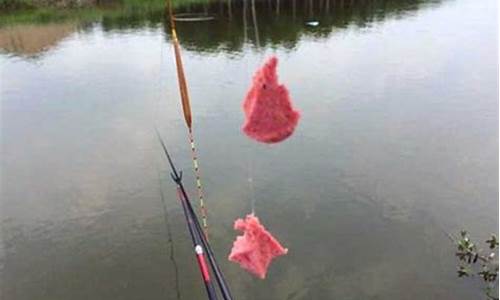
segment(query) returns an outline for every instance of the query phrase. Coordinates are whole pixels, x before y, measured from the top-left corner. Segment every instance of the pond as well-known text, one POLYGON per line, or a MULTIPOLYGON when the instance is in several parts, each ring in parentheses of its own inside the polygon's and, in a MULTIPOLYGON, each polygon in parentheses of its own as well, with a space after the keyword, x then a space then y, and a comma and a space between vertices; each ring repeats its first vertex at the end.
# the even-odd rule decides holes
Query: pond
MULTIPOLYGON (((457 277, 453 243, 446 236, 467 228, 479 241, 498 231, 498 84, 497 3, 493 0, 404 0, 310 0, 306 1, 257 1, 253 10, 250 1, 211 2, 176 7, 179 13, 200 13, 215 17, 208 21, 177 23, 192 104, 193 122, 205 192, 211 243, 236 299, 476 299, 483 297, 480 285, 457 277), (273 145, 262 145, 249 140, 240 130, 243 121, 242 102, 255 70, 272 54, 279 58, 278 72, 303 116, 297 130, 287 141, 273 145), (253 200, 260 220, 290 251, 272 264, 266 280, 256 279, 226 259, 236 235, 232 222, 250 212, 253 200)), ((169 31, 162 7, 129 8, 111 5, 78 11, 4 17, 0 27, 1 103, 1 196, 0 281, 3 300, 29 299, 205 299, 205 295, 181 208, 154 130, 157 126, 184 175, 193 203, 197 204, 188 139, 181 108, 169 31)))

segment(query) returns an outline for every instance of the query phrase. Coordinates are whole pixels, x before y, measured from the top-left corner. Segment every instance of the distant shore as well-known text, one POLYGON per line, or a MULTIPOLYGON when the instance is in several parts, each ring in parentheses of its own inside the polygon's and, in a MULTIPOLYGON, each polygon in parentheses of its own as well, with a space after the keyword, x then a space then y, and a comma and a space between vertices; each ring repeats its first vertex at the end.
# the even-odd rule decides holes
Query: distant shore
MULTIPOLYGON (((32 10, 41 9, 61 9, 84 8, 99 6, 128 5, 146 5, 150 4, 161 5, 165 5, 165 0, 0 0, 0 9, 4 11, 32 10)), ((178 5, 210 2, 210 0, 173 0, 174 5, 178 5)))
POLYGON ((72 8, 85 7, 97 5, 103 0, 0 0, 0 9, 16 10, 27 9, 46 8, 50 7, 55 8, 72 8))

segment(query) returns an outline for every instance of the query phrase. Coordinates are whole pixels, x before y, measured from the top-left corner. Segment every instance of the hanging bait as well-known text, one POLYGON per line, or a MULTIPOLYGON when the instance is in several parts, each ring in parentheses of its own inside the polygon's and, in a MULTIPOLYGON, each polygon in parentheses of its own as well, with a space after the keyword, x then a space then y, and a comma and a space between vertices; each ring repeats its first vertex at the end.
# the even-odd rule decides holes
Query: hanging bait
POLYGON ((287 88, 283 85, 278 83, 278 79, 276 71, 278 60, 273 56, 266 62, 262 68, 258 70, 254 76, 252 85, 246 96, 243 104, 243 108, 246 119, 242 129, 247 136, 257 141, 265 143, 276 143, 284 140, 290 136, 294 131, 300 117, 300 113, 293 108, 287 88))
POLYGON ((229 260, 240 264, 240 266, 263 280, 266 276, 267 270, 272 260, 276 257, 287 254, 288 250, 281 245, 278 240, 271 235, 260 222, 258 218, 252 214, 248 214, 245 219, 236 219, 234 226, 235 230, 243 231, 243 235, 237 237, 233 244, 231 252, 229 256, 229 260))

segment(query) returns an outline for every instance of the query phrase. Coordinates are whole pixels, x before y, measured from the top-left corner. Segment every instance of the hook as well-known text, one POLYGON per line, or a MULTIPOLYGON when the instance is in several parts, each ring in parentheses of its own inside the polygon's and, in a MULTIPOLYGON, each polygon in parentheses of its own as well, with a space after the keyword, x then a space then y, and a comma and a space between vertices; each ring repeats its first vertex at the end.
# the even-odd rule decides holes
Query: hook
POLYGON ((183 174, 181 169, 178 176, 176 173, 172 173, 171 171, 170 175, 174 182, 177 182, 175 183, 180 184, 182 180, 182 176, 183 174))

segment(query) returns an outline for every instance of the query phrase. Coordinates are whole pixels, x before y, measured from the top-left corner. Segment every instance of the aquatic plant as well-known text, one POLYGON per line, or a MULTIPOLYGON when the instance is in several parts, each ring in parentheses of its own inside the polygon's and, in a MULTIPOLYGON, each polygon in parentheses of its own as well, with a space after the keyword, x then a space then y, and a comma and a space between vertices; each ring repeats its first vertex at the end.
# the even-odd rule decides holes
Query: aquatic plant
POLYGON ((457 273, 458 277, 473 277, 480 278, 484 285, 485 294, 488 299, 493 299, 498 300, 498 272, 499 270, 498 253, 499 240, 493 233, 489 239, 484 242, 489 246, 487 250, 480 249, 477 244, 471 241, 468 231, 462 230, 460 233, 459 238, 455 241, 457 249, 455 254, 459 260, 459 263, 457 273))

